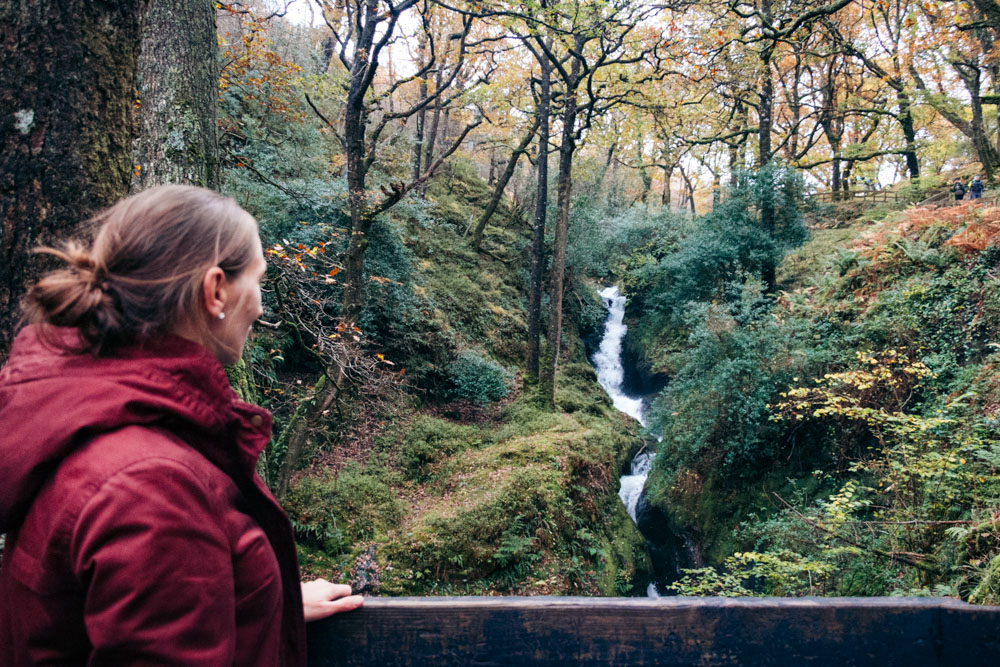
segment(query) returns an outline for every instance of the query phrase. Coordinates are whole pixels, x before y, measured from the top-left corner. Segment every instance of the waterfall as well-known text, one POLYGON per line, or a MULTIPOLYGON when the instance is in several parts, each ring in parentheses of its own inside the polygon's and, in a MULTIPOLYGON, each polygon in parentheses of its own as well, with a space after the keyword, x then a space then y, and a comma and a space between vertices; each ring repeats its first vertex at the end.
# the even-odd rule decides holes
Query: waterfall
MULTIPOLYGON (((645 427, 645 405, 643 399, 628 396, 623 392, 624 370, 621 359, 623 340, 627 330, 624 320, 626 298, 620 295, 617 285, 606 288, 599 293, 608 310, 604 333, 599 349, 593 356, 592 362, 596 370, 599 382, 612 400, 614 407, 634 418, 645 427)), ((630 474, 621 476, 619 495, 633 521, 637 521, 636 510, 642 490, 649 473, 655 453, 642 451, 632 460, 630 474)), ((650 583, 646 593, 650 597, 660 597, 654 583, 650 583)))
POLYGON ((610 286, 599 293, 609 311, 605 326, 605 331, 599 349, 594 355, 592 361, 597 373, 599 382, 612 399, 615 408, 631 416, 645 426, 643 399, 626 396, 622 389, 624 378, 624 369, 621 362, 622 346, 627 327, 624 323, 624 315, 626 298, 620 295, 618 286, 610 286))

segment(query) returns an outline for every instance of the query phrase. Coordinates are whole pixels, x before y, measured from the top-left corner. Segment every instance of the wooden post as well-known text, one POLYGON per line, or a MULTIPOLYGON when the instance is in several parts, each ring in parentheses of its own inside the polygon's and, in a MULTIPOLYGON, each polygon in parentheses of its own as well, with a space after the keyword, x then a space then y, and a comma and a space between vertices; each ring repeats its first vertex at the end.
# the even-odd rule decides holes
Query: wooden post
POLYGON ((368 598, 363 608, 308 625, 309 664, 315 667, 366 665, 480 665, 799 665, 822 666, 865 665, 892 666, 995 665, 1000 655, 1000 607, 981 607, 945 598, 696 598, 448 597, 440 598, 368 598))

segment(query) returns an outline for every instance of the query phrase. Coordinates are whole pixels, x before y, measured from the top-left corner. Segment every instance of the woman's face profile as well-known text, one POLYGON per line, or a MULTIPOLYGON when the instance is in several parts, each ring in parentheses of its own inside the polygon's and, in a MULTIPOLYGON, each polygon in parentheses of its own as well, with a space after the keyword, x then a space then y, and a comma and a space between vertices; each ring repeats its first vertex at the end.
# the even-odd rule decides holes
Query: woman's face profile
POLYGON ((216 357, 225 365, 235 364, 239 359, 253 323, 263 314, 260 283, 266 271, 266 264, 259 238, 256 238, 253 259, 242 272, 232 279, 224 278, 223 286, 226 296, 224 310, 225 318, 214 322, 213 333, 217 340, 213 350, 216 357))

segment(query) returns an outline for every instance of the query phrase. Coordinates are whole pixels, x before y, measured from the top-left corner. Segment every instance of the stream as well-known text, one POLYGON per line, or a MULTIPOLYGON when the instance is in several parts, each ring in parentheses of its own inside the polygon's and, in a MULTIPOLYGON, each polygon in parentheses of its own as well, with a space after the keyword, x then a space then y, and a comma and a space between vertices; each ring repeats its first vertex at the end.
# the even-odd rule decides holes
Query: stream
MULTIPOLYGON (((621 295, 617 286, 610 286, 599 292, 608 310, 604 333, 598 351, 594 353, 592 360, 599 382, 609 395, 615 408, 629 415, 645 426, 645 402, 643 398, 628 396, 623 389, 625 375, 622 360, 622 349, 627 327, 624 323, 626 297, 621 295)), ((656 453, 641 450, 632 461, 630 474, 621 476, 619 495, 633 521, 637 521, 637 506, 656 453)), ((660 597, 655 583, 650 583, 647 589, 647 597, 660 597)))

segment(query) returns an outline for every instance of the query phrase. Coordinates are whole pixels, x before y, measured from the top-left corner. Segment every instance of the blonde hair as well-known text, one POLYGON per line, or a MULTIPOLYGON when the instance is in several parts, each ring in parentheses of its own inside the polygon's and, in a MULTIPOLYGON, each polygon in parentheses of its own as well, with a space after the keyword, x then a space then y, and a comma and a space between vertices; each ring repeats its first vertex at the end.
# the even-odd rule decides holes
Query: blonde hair
POLYGON ((77 328, 81 345, 74 350, 101 355, 130 342, 184 322, 207 331, 207 319, 195 317, 202 300, 201 285, 205 272, 217 265, 232 279, 252 262, 258 238, 257 222, 232 199, 205 188, 181 185, 163 185, 123 199, 91 220, 100 227, 89 250, 75 240, 64 244, 63 249, 41 248, 37 251, 56 256, 69 266, 44 275, 27 293, 23 305, 26 320, 46 331, 48 325, 77 328))

